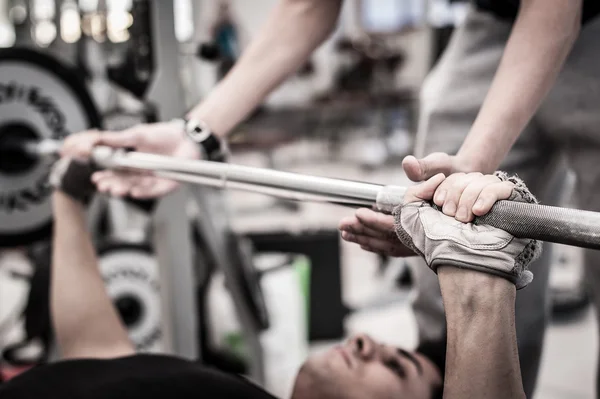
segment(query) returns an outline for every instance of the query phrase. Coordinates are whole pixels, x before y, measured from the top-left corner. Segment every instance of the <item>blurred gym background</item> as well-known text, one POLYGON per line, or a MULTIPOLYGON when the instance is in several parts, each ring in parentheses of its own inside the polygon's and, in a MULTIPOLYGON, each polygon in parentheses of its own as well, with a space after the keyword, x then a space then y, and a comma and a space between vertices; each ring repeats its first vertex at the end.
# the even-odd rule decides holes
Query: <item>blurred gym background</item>
MULTIPOLYGON (((232 232, 244 242, 249 262, 229 269, 242 276, 242 287, 227 286, 227 274, 206 253, 201 229, 191 225, 194 279, 186 287, 170 285, 169 298, 177 302, 177 291, 189 290, 193 295, 198 329, 193 346, 202 362, 233 371, 244 371, 251 367, 251 354, 261 353, 265 385, 274 393, 286 394, 297 367, 307 353, 361 330, 389 343, 411 347, 416 346, 416 326, 409 306, 414 280, 405 260, 381 258, 340 241, 336 227, 340 218, 351 213, 349 209, 317 204, 301 204, 244 193, 227 193, 232 232), (242 322, 238 318, 236 300, 251 303, 242 322), (255 321, 250 334, 248 318, 255 321)), ((301 70, 270 97, 257 112, 230 137, 233 163, 386 184, 408 185, 399 163, 413 149, 418 114, 418 94, 423 80, 442 53, 455 27, 463 21, 468 2, 439 0, 346 0, 336 31, 301 70)), ((173 102, 182 104, 181 112, 199 101, 232 66, 278 0, 160 0, 162 26, 157 29, 156 16, 149 15, 149 0, 0 0, 0 48, 25 47, 58 59, 85 80, 104 128, 116 130, 171 117, 173 102), (178 77, 173 91, 155 89, 159 74, 178 77), (176 60, 156 50, 174 45, 176 60)), ((177 319, 165 327, 161 295, 167 295, 153 240, 149 238, 147 215, 113 198, 100 206, 94 227, 103 261, 103 271, 108 288, 140 351, 171 351, 182 346, 177 319)), ((554 245, 550 286, 554 319, 547 332, 537 398, 592 398, 594 389, 596 341, 595 322, 584 285, 581 250, 554 245)), ((48 246, 37 242, 15 248, 0 248, 0 365, 6 378, 52 356, 52 344, 44 307, 48 246)), ((563 191, 563 206, 572 206, 573 175, 567 170, 555 185, 563 191)))

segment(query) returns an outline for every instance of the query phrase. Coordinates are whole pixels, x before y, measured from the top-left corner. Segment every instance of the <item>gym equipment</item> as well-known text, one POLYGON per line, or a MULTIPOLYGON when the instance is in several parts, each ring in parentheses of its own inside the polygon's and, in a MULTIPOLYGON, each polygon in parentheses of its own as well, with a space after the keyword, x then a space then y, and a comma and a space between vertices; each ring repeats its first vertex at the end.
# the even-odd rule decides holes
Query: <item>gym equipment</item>
MULTIPOLYGON (((133 152, 116 151, 106 148, 98 148, 93 155, 95 162, 104 167, 152 171, 158 176, 196 184, 225 188, 239 189, 302 201, 319 201, 350 206, 373 206, 380 211, 389 213, 402 202, 406 187, 389 186, 313 176, 206 161, 195 161, 175 159, 170 157, 133 152)), ((524 237, 588 248, 600 249, 600 214, 594 212, 509 201, 498 201, 488 214, 478 219, 478 224, 487 224, 504 230, 518 237, 524 237)))
POLYGON ((152 26, 152 8, 149 1, 134 1, 132 7, 133 23, 129 30, 131 36, 128 42, 128 48, 124 60, 118 65, 112 65, 108 67, 107 74, 109 80, 133 94, 138 98, 144 98, 152 82, 153 75, 155 72, 154 50, 152 46, 153 39, 152 26))
MULTIPOLYGON (((268 315, 256 273, 251 262, 251 254, 247 245, 238 238, 230 229, 229 214, 222 193, 216 190, 206 187, 189 186, 189 191, 197 207, 200 218, 195 224, 198 234, 202 239, 198 250, 223 273, 227 287, 231 295, 248 351, 249 375, 257 381, 264 381, 264 365, 262 345, 260 339, 260 333, 269 326, 268 315)), ((198 267, 196 269, 208 272, 207 268, 198 267)), ((199 342, 204 342, 201 335, 199 342)), ((196 261, 202 261, 198 256, 196 261)))
MULTIPOLYGON (((160 267, 162 314, 166 351, 191 360, 201 359, 198 342, 197 306, 195 301, 194 282, 193 244, 190 239, 192 235, 189 217, 185 212, 175 212, 174 209, 186 209, 190 197, 183 191, 159 200, 152 216, 153 245, 160 267)), ((156 115, 157 120, 165 121, 183 115, 187 109, 182 94, 184 92, 180 77, 181 66, 174 26, 174 1, 158 0, 136 0, 136 3, 144 3, 149 5, 148 11, 150 48, 154 65, 148 86, 144 93, 143 101, 156 107, 158 111, 156 115)))
MULTIPOLYGON (((33 140, 54 139, 62 139, 72 132, 80 131, 100 126, 100 117, 84 83, 77 73, 49 55, 26 49, 1 49, 0 54, 0 145, 11 146, 10 142, 26 137, 33 140)), ((0 246, 16 246, 26 244, 48 236, 51 228, 50 191, 47 184, 49 165, 37 157, 12 156, 5 152, 0 158, 0 217, 2 221, 0 228, 0 246)))
MULTIPOLYGON (((196 291, 198 310, 198 324, 200 331, 199 340, 203 364, 212 366, 226 372, 241 374, 245 374, 251 371, 258 377, 262 378, 262 352, 256 342, 252 344, 258 338, 255 331, 263 331, 270 327, 270 321, 260 284, 260 275, 250 260, 254 256, 252 248, 230 231, 227 226, 223 225, 223 236, 216 240, 206 235, 215 232, 215 225, 204 219, 209 215, 205 215, 194 222, 193 227, 196 252, 195 258, 196 270, 202 274, 198 276, 198 282, 196 291), (242 318, 241 322, 248 328, 244 329, 244 336, 250 340, 250 349, 258 359, 252 358, 246 361, 234 353, 223 348, 216 348, 211 345, 209 334, 209 320, 220 317, 218 314, 212 314, 209 305, 209 290, 215 274, 219 269, 226 277, 226 286, 235 303, 236 297, 241 303, 236 306, 236 313, 242 318), (229 247, 229 261, 236 262, 223 269, 224 254, 214 250, 218 246, 214 244, 222 238, 229 247)), ((221 212, 223 208, 211 210, 221 212)))
POLYGON ((162 342, 163 336, 163 329, 161 322, 160 283, 158 273, 158 263, 150 248, 142 244, 120 243, 105 243, 99 250, 99 268, 105 282, 108 294, 112 299, 129 333, 130 338, 138 351, 147 352, 160 352, 165 349, 162 342))
POLYGON ((51 246, 45 242, 28 248, 27 254, 23 254, 31 264, 32 275, 20 277, 28 280, 29 288, 27 303, 22 315, 24 334, 23 340, 7 345, 2 352, 2 358, 11 365, 28 366, 43 364, 47 362, 50 356, 51 343, 53 339, 53 330, 51 324, 50 306, 49 302, 50 294, 50 280, 51 270, 50 266, 51 252, 51 246))
MULTIPOLYGON (((174 211, 188 208, 191 202, 195 203, 203 215, 202 220, 197 222, 204 236, 209 235, 208 251, 215 260, 216 267, 225 272, 228 285, 232 291, 238 290, 244 279, 235 280, 235 276, 245 273, 235 269, 240 266, 232 258, 244 258, 237 237, 226 236, 227 231, 221 223, 227 219, 214 215, 224 211, 218 207, 222 202, 219 193, 210 193, 204 189, 190 198, 185 188, 177 193, 159 200, 152 215, 152 229, 154 248, 158 261, 161 286, 161 320, 163 328, 164 351, 175 354, 188 359, 202 361, 198 339, 202 333, 198 328, 197 318, 198 314, 194 283, 194 269, 203 267, 194 264, 194 243, 190 240, 192 224, 187 213, 174 211), (218 218, 218 223, 212 223, 212 218, 218 218), (220 212, 215 212, 215 205, 220 212)), ((117 83, 139 99, 153 107, 153 119, 162 121, 181 116, 187 109, 182 93, 180 57, 173 24, 174 16, 174 1, 156 0, 136 0, 134 5, 135 19, 142 22, 141 30, 133 29, 140 46, 127 56, 124 64, 111 68, 112 83, 117 83), (128 85, 126 70, 135 74, 128 85)), ((236 312, 242 313, 241 322, 252 361, 248 375, 259 383, 263 380, 262 350, 258 336, 260 328, 247 304, 247 299, 241 291, 235 294, 236 312)), ((50 236, 50 206, 39 211, 41 219, 47 219, 47 228, 34 237, 25 235, 26 228, 16 223, 6 223, 5 215, 0 211, 0 223, 12 232, 8 237, 13 241, 0 239, 0 246, 9 246, 30 243, 37 238, 46 238, 50 236)), ((18 159, 46 165, 46 174, 49 167, 45 158, 52 158, 53 150, 34 145, 35 149, 28 149, 27 153, 35 153, 34 158, 13 153, 18 159)), ((26 135, 18 134, 0 143, 0 147, 14 147, 14 141, 19 142, 26 135)), ((16 184, 17 176, 11 174, 11 184, 16 184)), ((42 140, 49 137, 29 137, 35 140, 42 140)), ((8 155, 5 151, 0 158, 5 161, 8 155)), ((78 47, 85 44, 86 40, 79 40, 78 47)), ((83 126, 72 130, 83 130, 90 126, 83 126)), ((7 185, 1 184, 0 193, 7 185)), ((0 127, 5 123, 0 117, 0 127)), ((0 107, 0 115, 5 112, 0 107)))
POLYGON ((331 340, 343 338, 345 332, 344 327, 344 318, 349 314, 350 310, 342 301, 341 283, 342 279, 341 256, 338 231, 333 229, 320 229, 315 231, 297 232, 281 231, 252 233, 247 236, 252 242, 255 252, 260 253, 275 253, 298 254, 306 256, 310 262, 310 279, 309 286, 310 292, 307 305, 308 311, 308 341, 325 340, 331 340))
MULTIPOLYGON (((407 188, 396 186, 390 186, 306 175, 216 162, 185 160, 159 155, 111 149, 107 147, 97 147, 93 154, 94 161, 101 167, 115 169, 136 169, 153 172, 157 176, 200 185, 243 190, 300 201, 316 201, 355 207, 366 206, 373 206, 380 211, 389 213, 401 203, 407 188)), ((600 214, 595 212, 508 201, 498 201, 488 214, 477 219, 479 224, 487 224, 504 230, 516 236, 600 250, 600 214)))

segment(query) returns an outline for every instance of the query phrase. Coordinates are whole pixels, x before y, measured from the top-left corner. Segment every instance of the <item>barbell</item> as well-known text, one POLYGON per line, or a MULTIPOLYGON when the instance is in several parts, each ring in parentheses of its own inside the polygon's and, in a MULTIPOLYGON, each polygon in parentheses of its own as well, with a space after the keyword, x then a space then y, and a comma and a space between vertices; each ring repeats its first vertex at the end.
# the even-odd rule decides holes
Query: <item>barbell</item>
MULTIPOLYGON (((186 160, 165 156, 132 151, 117 150, 107 147, 97 147, 91 155, 98 167, 121 170, 142 170, 163 178, 224 189, 243 190, 298 201, 323 202, 354 207, 371 207, 385 213, 391 213, 402 201, 407 187, 385 185, 323 177, 231 164, 200 160, 186 160)), ((600 213, 573 209, 499 200, 488 214, 475 220, 475 224, 485 224, 502 229, 516 236, 594 249, 600 249, 600 213)), ((20 143, 14 140, 10 143, 9 151, 30 157, 43 156, 56 153, 60 148, 61 142, 49 139, 41 140, 20 139, 20 143)), ((0 153, 3 145, 0 141, 0 153)))

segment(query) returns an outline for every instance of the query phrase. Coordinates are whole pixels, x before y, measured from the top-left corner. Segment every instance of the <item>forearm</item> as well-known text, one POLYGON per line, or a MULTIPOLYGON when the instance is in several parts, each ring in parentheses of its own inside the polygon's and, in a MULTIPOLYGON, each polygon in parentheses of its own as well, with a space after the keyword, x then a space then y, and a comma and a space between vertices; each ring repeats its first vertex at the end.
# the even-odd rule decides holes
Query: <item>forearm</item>
POLYGON ((439 281, 445 308, 447 323, 447 354, 444 393, 444 398, 484 397, 489 398, 524 398, 517 348, 514 313, 515 295, 515 286, 507 280, 482 273, 447 266, 438 268, 439 281))
POLYGON ((81 357, 115 357, 133 353, 133 347, 111 301, 108 296, 97 263, 95 253, 85 221, 83 206, 58 190, 53 197, 54 219, 53 252, 51 286, 51 310, 56 339, 64 358, 81 357))
POLYGON ((334 28, 340 10, 341 0, 283 0, 277 6, 260 32, 230 72, 212 91, 205 100, 191 111, 189 116, 206 121, 213 131, 220 136, 225 136, 257 107, 271 91, 306 62, 311 53, 327 38, 334 28))
POLYGON ((469 169, 489 173, 496 170, 551 88, 579 32, 581 16, 582 0, 523 0, 517 18, 500 64, 488 93, 476 119, 458 154, 462 164, 469 169))

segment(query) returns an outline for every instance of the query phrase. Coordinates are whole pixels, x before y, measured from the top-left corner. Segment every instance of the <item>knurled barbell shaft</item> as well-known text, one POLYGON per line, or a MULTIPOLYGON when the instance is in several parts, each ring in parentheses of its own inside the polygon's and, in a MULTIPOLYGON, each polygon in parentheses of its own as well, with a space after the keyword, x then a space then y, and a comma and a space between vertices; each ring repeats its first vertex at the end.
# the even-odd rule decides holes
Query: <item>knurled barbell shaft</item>
MULTIPOLYGON (((405 187, 389 186, 338 179, 313 176, 231 164, 197 160, 186 160, 165 156, 135 152, 127 152, 106 147, 97 147, 93 153, 93 159, 99 166, 114 169, 136 169, 150 171, 159 176, 185 182, 222 188, 241 189, 301 201, 317 201, 354 206, 371 206, 389 214, 401 202, 406 191, 405 187)), ((498 201, 487 215, 475 221, 479 224, 485 224, 500 228, 518 237, 529 238, 589 248, 600 249, 600 213, 580 210, 506 201, 498 201)), ((43 148, 57 150, 61 147, 41 144, 34 151, 43 148)))

